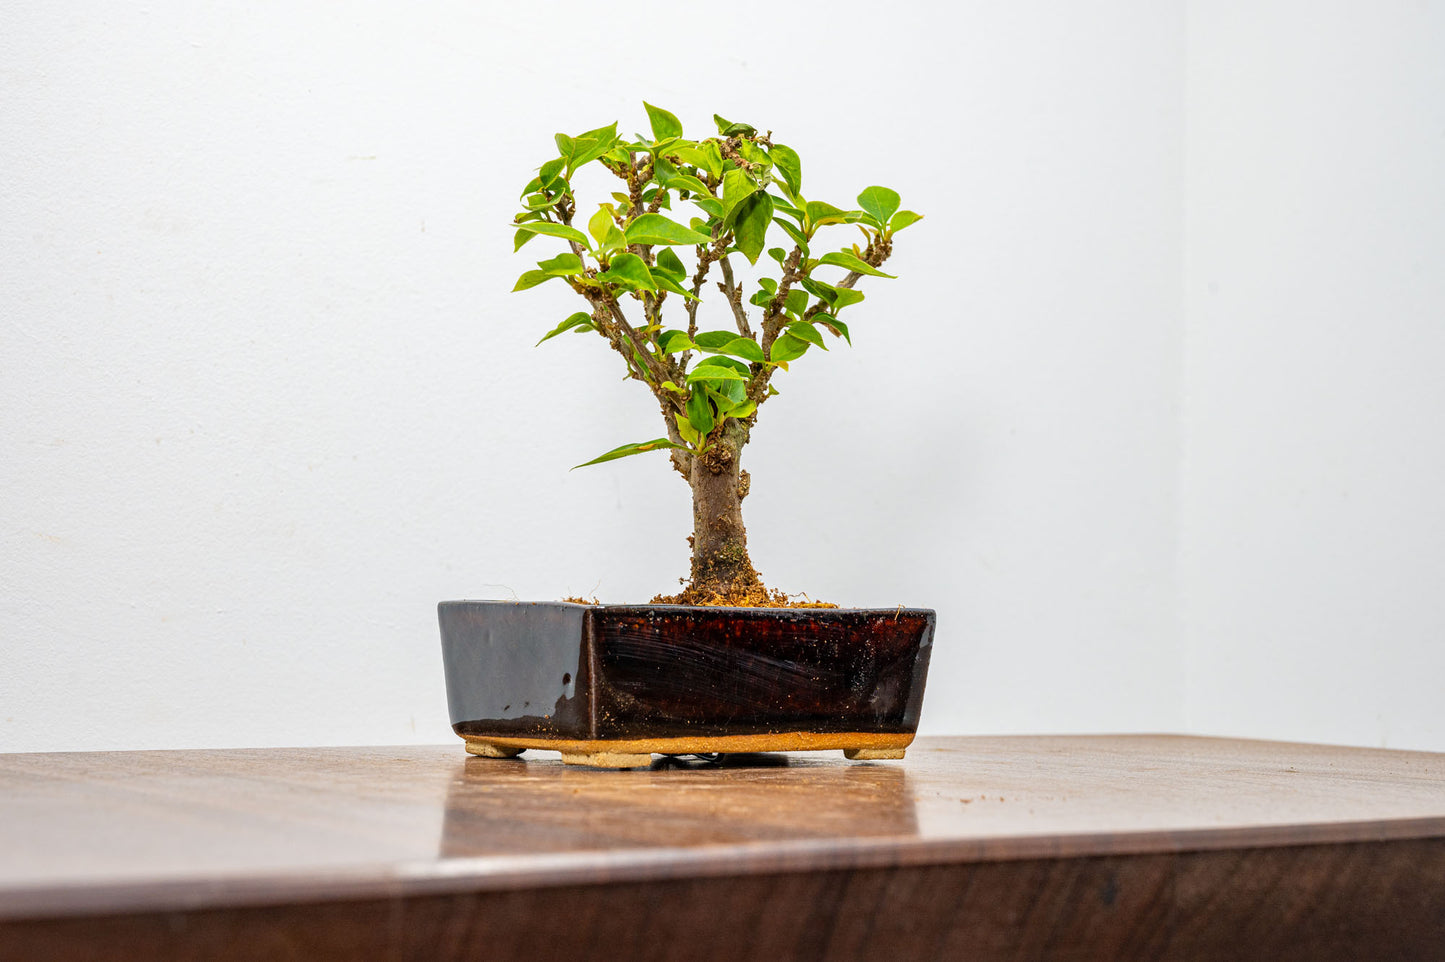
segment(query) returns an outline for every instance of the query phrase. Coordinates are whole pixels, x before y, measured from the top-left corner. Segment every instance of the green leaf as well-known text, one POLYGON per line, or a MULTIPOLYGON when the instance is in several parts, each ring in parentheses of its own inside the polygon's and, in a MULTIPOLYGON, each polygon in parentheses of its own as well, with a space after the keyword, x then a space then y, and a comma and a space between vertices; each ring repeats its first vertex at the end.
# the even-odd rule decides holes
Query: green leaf
POLYGON ((657 286, 655 281, 642 258, 630 253, 619 253, 612 258, 608 269, 597 276, 598 280, 613 282, 628 288, 656 291, 657 286))
POLYGON ((706 382, 705 387, 717 410, 724 414, 746 399, 746 382, 738 380, 706 382))
POLYGON ((678 174, 668 179, 664 185, 670 189, 689 192, 696 198, 711 198, 711 194, 704 183, 696 177, 689 174, 678 174))
POLYGON ((895 232, 903 229, 922 219, 923 215, 911 211, 901 210, 894 214, 888 224, 889 230, 895 232))
POLYGON ((755 193, 737 206, 733 231, 736 243, 739 249, 748 259, 751 264, 756 264, 759 256, 766 245, 766 232, 773 219, 773 201, 766 193, 755 193))
POLYGON ((707 173, 710 177, 715 178, 721 177, 723 170, 723 162, 719 146, 716 141, 708 140, 700 143, 695 147, 680 146, 673 151, 674 155, 683 161, 707 173))
POLYGON ((721 355, 712 355, 700 360, 696 367, 721 367, 730 369, 746 377, 752 375, 748 364, 734 358, 721 355))
POLYGON ((744 201, 757 192, 758 187, 744 170, 735 168, 724 173, 723 178, 721 201, 725 226, 732 221, 736 208, 744 201))
POLYGON ((700 299, 690 291, 684 288, 671 276, 666 273, 654 270, 652 274, 653 279, 660 289, 666 290, 679 295, 688 300, 696 301, 700 299))
POLYGON ((693 144, 681 144, 673 149, 672 155, 682 162, 705 171, 709 170, 709 157, 701 145, 693 144))
POLYGON ((708 359, 695 367, 687 376, 688 383, 692 384, 701 381, 719 381, 732 380, 743 381, 747 380, 746 375, 734 368, 715 363, 709 363, 717 359, 708 359))
POLYGON ((796 196, 801 192, 801 162, 799 156, 792 148, 779 144, 775 144, 771 147, 770 154, 771 158, 777 169, 783 176, 784 181, 792 194, 796 196))
POLYGON ((863 293, 849 288, 836 287, 811 278, 805 278, 801 283, 804 288, 822 300, 835 312, 865 299, 863 293))
POLYGON ((851 345, 851 339, 847 325, 842 322, 832 315, 824 312, 814 315, 813 321, 824 326, 836 336, 841 336, 851 345))
POLYGON ((796 315, 801 315, 807 310, 808 295, 806 291, 794 288, 789 290, 784 306, 786 310, 796 315))
POLYGON ((616 121, 606 127, 598 128, 574 138, 574 145, 579 148, 573 160, 574 168, 582 166, 600 157, 609 151, 618 139, 616 132, 616 121))
POLYGON ((538 268, 549 275, 560 276, 576 275, 583 273, 583 266, 581 260, 576 254, 568 252, 538 263, 538 268))
POLYGON ((599 205, 599 210, 588 220, 588 231, 600 245, 605 245, 609 232, 617 229, 612 214, 612 205, 608 204, 599 205))
POLYGON ((843 267, 850 271, 862 274, 887 278, 895 278, 895 275, 887 274, 868 264, 850 252, 840 251, 826 254, 818 261, 818 265, 827 265, 843 267))
POLYGON ((696 349, 697 345, 689 337, 685 331, 677 330, 664 330, 658 337, 657 343, 660 350, 664 353, 671 354, 696 349))
POLYGON ((709 385, 710 390, 718 390, 734 404, 740 403, 747 398, 747 382, 728 381, 718 385, 709 385))
POLYGON ((681 412, 674 412, 674 419, 677 425, 679 432, 685 441, 694 446, 699 443, 701 436, 688 418, 681 412))
POLYGON ((683 226, 657 213, 646 213, 636 218, 624 231, 627 244, 663 245, 685 245, 710 244, 712 239, 710 236, 683 226))
POLYGON ((666 437, 636 444, 623 445, 587 462, 574 466, 573 470, 580 467, 587 466, 659 449, 686 449, 683 445, 676 444, 666 437))
POLYGON ((757 171, 756 176, 766 184, 769 180, 768 173, 772 166, 772 161, 769 155, 760 147, 754 143, 745 140, 739 144, 737 150, 742 159, 753 165, 757 171))
POLYGON ((539 172, 538 183, 539 189, 548 189, 559 179, 565 165, 565 160, 559 157, 542 164, 539 172))
POLYGON ((800 229, 790 222, 781 218, 775 218, 775 222, 783 229, 806 256, 809 250, 806 237, 800 229))
POLYGON ((571 315, 537 342, 538 345, 558 335, 574 329, 580 332, 595 330, 590 316, 584 312, 578 312, 571 315))
POLYGON ((687 268, 670 247, 662 247, 657 254, 655 267, 653 268, 654 276, 659 272, 670 274, 679 280, 687 274, 687 268))
POLYGON ((728 121, 715 113, 714 119, 720 134, 726 137, 742 135, 750 135, 756 133, 756 128, 744 123, 736 123, 728 121))
POLYGON ((776 364, 789 362, 803 355, 809 347, 809 343, 790 333, 785 333, 776 338, 771 347, 771 361, 776 364))
POLYGON ((709 140, 700 144, 700 149, 704 152, 707 162, 706 168, 711 178, 722 178, 724 164, 719 144, 715 141, 709 140))
POLYGON ((541 193, 535 193, 527 196, 523 201, 523 207, 529 212, 548 210, 555 207, 561 196, 551 196, 541 193))
POLYGON ((534 232, 518 229, 514 236, 514 253, 520 250, 522 246, 532 239, 537 236, 534 232))
POLYGON ((707 331, 696 335, 694 341, 702 350, 716 352, 723 346, 739 335, 734 331, 707 331))
POLYGON ((757 402, 752 400, 746 400, 732 408, 728 413, 729 417, 741 420, 750 416, 754 413, 757 407, 757 402))
POLYGON ((625 238, 623 232, 614 224, 609 230, 602 245, 602 249, 608 251, 619 250, 625 246, 625 238))
POLYGON ((803 288, 830 306, 834 305, 840 289, 820 281, 805 277, 799 282, 803 288))
POLYGON ((720 347, 716 349, 716 353, 734 356, 752 362, 763 362, 765 358, 761 348, 755 340, 746 336, 738 335, 720 347))
POLYGON ((542 221, 525 223, 518 225, 519 231, 558 237, 577 242, 585 247, 589 247, 590 243, 587 237, 580 231, 570 226, 549 222, 542 221))
POLYGON ((824 350, 828 350, 821 333, 813 324, 801 320, 788 325, 786 329, 788 334, 815 345, 824 350))
POLYGON ((846 212, 824 202, 816 201, 808 201, 805 207, 809 236, 820 226, 833 223, 843 223, 846 219, 846 212))
POLYGON ((663 186, 667 186, 670 180, 680 175, 677 170, 670 161, 661 156, 655 156, 653 162, 653 179, 663 186))
POLYGON ((796 220, 800 225, 804 222, 805 216, 805 212, 797 207, 785 198, 770 194, 773 198, 776 211, 786 214, 796 220))
POLYGON ((688 420, 700 436, 705 436, 712 430, 716 423, 714 411, 705 391, 700 387, 695 387, 685 406, 688 420))
POLYGON ((860 207, 875 218, 879 225, 887 224, 894 213, 898 210, 900 203, 899 193, 888 188, 877 186, 869 186, 857 198, 860 207))
POLYGON ((749 302, 756 306, 766 306, 776 292, 777 288, 777 281, 769 277, 764 276, 757 279, 759 290, 754 293, 749 302))
POLYGON ((553 278, 555 275, 542 270, 530 270, 521 275, 513 288, 513 292, 527 290, 553 278))
POLYGON ((562 134, 555 136, 562 157, 566 162, 566 176, 569 180, 573 171, 608 152, 617 140, 615 123, 569 138, 562 134))
POLYGON ((682 136, 683 130, 682 125, 676 116, 668 111, 650 104, 644 101, 644 106, 648 114, 653 134, 657 141, 682 136))
POLYGON ((785 260, 787 255, 785 250, 781 247, 768 248, 767 254, 781 265, 785 260))

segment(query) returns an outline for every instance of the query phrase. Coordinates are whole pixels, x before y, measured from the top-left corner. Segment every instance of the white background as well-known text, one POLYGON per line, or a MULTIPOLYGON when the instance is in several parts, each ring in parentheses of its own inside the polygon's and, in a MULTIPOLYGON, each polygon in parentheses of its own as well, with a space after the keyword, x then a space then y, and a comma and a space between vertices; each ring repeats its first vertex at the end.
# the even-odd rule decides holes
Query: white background
POLYGON ((647 600, 686 573, 689 492, 656 455, 569 473, 568 467, 615 445, 660 434, 656 408, 598 341, 571 337, 531 347, 573 304, 558 285, 509 294, 546 242, 510 252, 515 195, 562 130, 645 129, 643 98, 670 108, 700 137, 716 112, 768 128, 803 155, 806 193, 844 206, 871 183, 891 185, 927 219, 899 236, 891 271, 850 318, 856 348, 811 353, 783 377, 747 452, 752 557, 772 585, 848 604, 935 606, 940 621, 923 727, 929 732, 1186 730, 1445 749, 1444 513, 1445 223, 1445 17, 1440 6, 1258 3, 737 4, 706 20, 689 4, 506 4, 0 4, 0 750, 381 743, 449 740, 433 605, 444 598, 647 600))

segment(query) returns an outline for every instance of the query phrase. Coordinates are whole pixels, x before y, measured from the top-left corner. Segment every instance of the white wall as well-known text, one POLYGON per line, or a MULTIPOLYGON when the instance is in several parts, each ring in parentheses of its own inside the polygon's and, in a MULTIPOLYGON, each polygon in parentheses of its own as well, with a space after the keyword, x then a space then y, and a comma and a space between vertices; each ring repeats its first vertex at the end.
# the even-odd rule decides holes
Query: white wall
POLYGON ((895 281, 874 285, 852 324, 856 348, 808 358, 785 377, 750 447, 752 555, 771 584, 850 604, 936 606, 941 624, 923 727, 932 731, 1178 729, 1183 723, 1182 659, 1173 625, 1181 256, 1183 10, 1179 4, 808 5, 745 4, 707 22, 685 4, 630 4, 631 19, 598 4, 216 5, 165 1, 144 5, 9 3, 0 8, 0 518, 0 750, 403 742, 448 739, 434 613, 439 598, 586 595, 635 602, 672 587, 686 570, 687 491, 657 457, 568 473, 569 466, 619 443, 657 435, 655 409, 595 342, 532 343, 572 306, 561 291, 507 292, 531 258, 510 253, 512 199, 560 130, 643 125, 642 98, 667 106, 704 135, 714 111, 769 127, 803 154, 811 193, 845 204, 867 183, 888 183, 929 218, 899 238, 895 281))
POLYGON ((1397 3, 1213 3, 1190 4, 1188 26, 1187 315, 1182 522, 1183 639, 1188 655, 1188 722, 1196 731, 1445 750, 1445 4, 1397 3))

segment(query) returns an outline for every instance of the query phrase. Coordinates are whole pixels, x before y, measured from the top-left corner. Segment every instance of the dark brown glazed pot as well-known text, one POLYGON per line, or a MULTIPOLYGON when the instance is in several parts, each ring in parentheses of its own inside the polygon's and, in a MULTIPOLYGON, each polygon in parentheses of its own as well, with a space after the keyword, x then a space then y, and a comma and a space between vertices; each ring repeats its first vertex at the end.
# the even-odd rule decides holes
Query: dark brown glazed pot
POLYGON ((648 764, 651 754, 841 749, 851 758, 901 758, 917 729, 936 616, 928 609, 787 609, 457 601, 438 605, 451 722, 473 755, 507 757, 528 749, 557 749, 568 763, 620 768, 648 764))

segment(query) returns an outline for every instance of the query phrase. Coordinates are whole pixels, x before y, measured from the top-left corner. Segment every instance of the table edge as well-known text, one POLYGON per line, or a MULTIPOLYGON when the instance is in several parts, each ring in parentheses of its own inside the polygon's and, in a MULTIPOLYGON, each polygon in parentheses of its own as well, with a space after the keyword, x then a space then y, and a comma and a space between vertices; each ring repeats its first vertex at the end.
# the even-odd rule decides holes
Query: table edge
POLYGON ((183 877, 141 882, 126 880, 66 885, 0 887, 0 924, 13 921, 383 899, 387 900, 465 893, 674 880, 1017 861, 1142 856, 1339 844, 1382 843, 1445 838, 1445 815, 1428 817, 1176 830, 1023 835, 947 839, 881 838, 819 838, 705 846, 466 857, 381 863, 320 872, 239 874, 216 878, 183 877))

